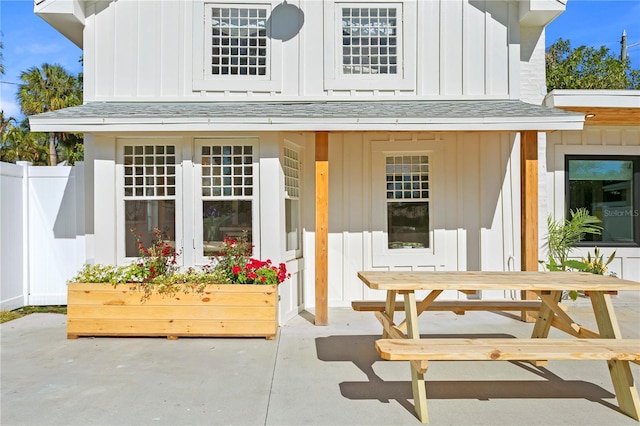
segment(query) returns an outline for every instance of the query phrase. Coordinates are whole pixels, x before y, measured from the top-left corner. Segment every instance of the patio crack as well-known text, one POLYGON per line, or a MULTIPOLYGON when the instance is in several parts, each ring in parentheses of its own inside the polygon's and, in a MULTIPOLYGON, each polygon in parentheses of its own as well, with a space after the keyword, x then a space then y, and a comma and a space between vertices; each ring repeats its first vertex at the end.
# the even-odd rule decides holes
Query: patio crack
POLYGON ((281 333, 278 329, 277 340, 276 351, 275 351, 273 367, 272 371, 272 375, 269 388, 267 403, 264 422, 264 426, 266 426, 269 416, 269 411, 274 382, 275 378, 275 374, 277 366, 279 352, 281 337, 281 333))

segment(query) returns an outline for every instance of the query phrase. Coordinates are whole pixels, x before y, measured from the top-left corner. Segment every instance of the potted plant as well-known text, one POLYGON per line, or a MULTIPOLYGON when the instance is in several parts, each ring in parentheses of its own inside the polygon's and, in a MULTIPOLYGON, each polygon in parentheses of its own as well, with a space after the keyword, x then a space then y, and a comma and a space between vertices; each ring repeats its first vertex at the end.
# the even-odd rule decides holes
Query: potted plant
POLYGON ((68 284, 67 337, 71 339, 81 336, 166 336, 172 340, 182 336, 205 336, 210 337, 231 336, 275 338, 278 326, 277 309, 278 302, 277 286, 288 277, 285 265, 273 266, 270 260, 263 261, 249 257, 252 247, 244 234, 239 240, 225 239, 222 254, 200 270, 190 268, 183 272, 178 271, 176 260, 179 254, 162 236, 160 230, 155 230, 153 243, 147 249, 137 235, 140 258, 127 266, 97 265, 85 265, 68 284))

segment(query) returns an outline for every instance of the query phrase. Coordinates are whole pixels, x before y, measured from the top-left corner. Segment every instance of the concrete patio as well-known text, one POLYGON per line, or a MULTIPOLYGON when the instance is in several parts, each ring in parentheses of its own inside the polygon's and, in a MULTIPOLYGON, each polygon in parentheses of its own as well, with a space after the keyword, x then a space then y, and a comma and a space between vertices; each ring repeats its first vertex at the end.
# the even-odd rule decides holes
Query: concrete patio
MULTIPOLYGON (((188 338, 172 341, 162 338, 94 338, 66 339, 65 315, 35 314, 1 325, 1 425, 416 425, 420 424, 414 414, 408 362, 382 362, 373 348, 382 328, 371 313, 360 313, 344 308, 329 310, 330 326, 314 327, 312 313, 304 312, 281 328, 276 340, 188 338)), ((605 361, 558 361, 538 369, 526 363, 492 362, 432 362, 426 375, 430 425, 635 425, 639 424, 619 412, 605 361)), ((422 336, 461 334, 472 336, 506 336, 529 337, 532 325, 518 321, 508 314, 470 312, 461 317, 447 312, 431 312, 420 317, 422 336)), ((623 291, 613 300, 624 337, 640 338, 640 295, 623 291)), ((567 303, 571 315, 586 327, 595 328, 586 298, 567 303)), ((640 366, 631 364, 634 378, 640 381, 640 366)), ((552 331, 552 337, 562 334, 552 331)))

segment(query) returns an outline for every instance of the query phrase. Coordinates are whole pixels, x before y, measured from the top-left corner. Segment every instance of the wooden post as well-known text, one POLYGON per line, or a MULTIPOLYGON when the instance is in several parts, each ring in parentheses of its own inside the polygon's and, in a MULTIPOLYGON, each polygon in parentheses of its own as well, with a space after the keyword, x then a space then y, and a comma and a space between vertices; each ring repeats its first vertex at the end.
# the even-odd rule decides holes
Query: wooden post
MULTIPOLYGON (((521 175, 521 271, 538 271, 538 265, 538 149, 538 131, 522 131, 521 136, 520 157, 521 175)), ((522 321, 535 322, 534 313, 522 311, 522 321)), ((522 300, 533 300, 537 298, 534 292, 522 291, 522 300)))
POLYGON ((315 231, 315 325, 328 325, 328 223, 329 219, 328 198, 329 187, 328 164, 328 132, 316 132, 315 137, 315 176, 316 188, 315 211, 316 220, 315 231))

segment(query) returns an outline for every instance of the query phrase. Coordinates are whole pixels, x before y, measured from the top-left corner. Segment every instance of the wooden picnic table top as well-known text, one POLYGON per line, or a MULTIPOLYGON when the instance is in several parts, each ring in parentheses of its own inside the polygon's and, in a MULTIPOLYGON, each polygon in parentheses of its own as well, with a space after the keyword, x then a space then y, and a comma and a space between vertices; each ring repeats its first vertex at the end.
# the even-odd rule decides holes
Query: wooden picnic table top
POLYGON ((456 271, 452 272, 436 271, 359 271, 358 276, 370 289, 399 291, 406 290, 518 290, 541 291, 566 290, 600 291, 631 290, 640 291, 640 282, 625 280, 610 276, 606 276, 583 272, 554 272, 522 271, 504 272, 482 271, 456 271))

